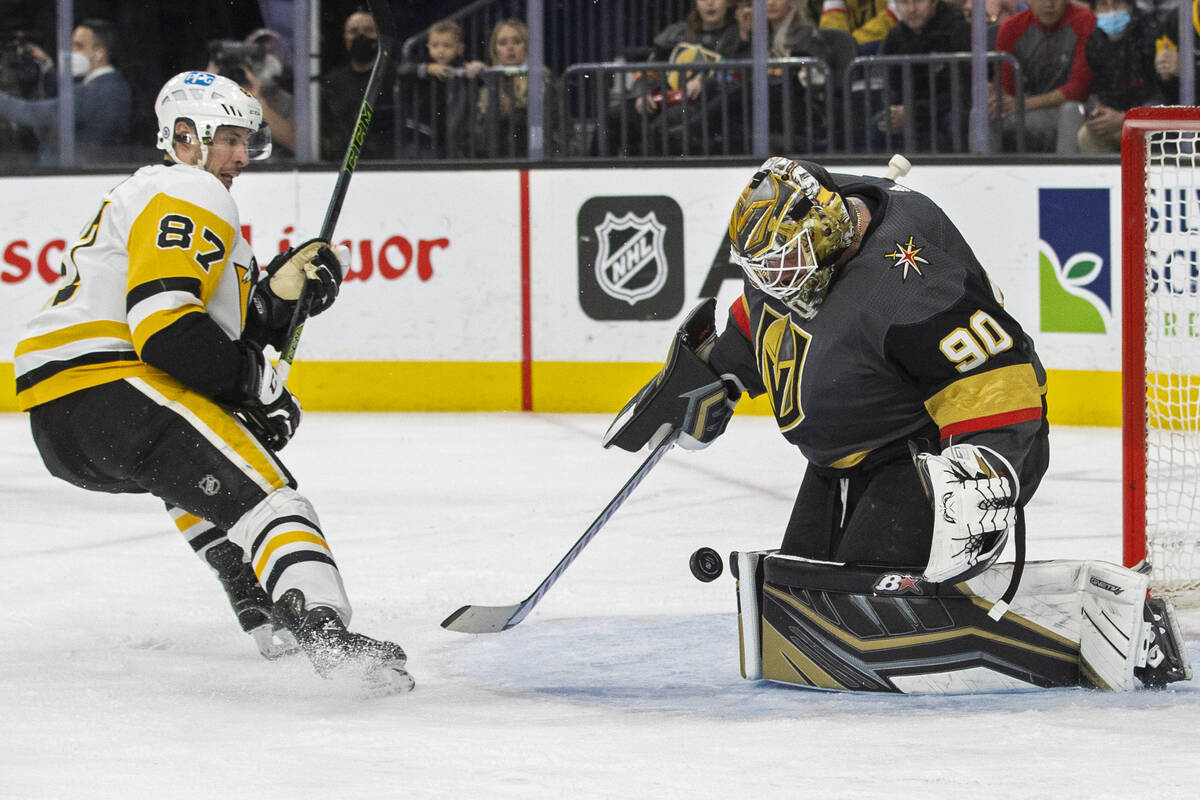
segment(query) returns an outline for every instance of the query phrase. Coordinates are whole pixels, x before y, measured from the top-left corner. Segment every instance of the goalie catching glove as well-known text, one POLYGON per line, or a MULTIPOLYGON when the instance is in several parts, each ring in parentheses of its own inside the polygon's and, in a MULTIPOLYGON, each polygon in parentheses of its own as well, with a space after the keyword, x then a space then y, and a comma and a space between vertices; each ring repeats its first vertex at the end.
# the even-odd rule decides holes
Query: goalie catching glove
POLYGON ((603 439, 604 448, 614 445, 633 453, 645 447, 653 449, 675 430, 679 430, 678 444, 686 449, 702 449, 723 433, 744 388, 733 374, 719 375, 706 360, 716 340, 714 319, 715 299, 709 298, 693 309, 676 333, 664 365, 657 375, 627 403, 610 426, 603 439))
POLYGON ((274 366, 261 351, 244 342, 239 344, 244 356, 241 384, 242 401, 235 412, 251 432, 266 446, 273 451, 282 450, 294 434, 300 422, 302 411, 298 401, 285 386, 274 366))
POLYGON ((978 574, 995 562, 1001 553, 1016 519, 1019 482, 1013 469, 1005 458, 992 449, 968 444, 947 447, 940 455, 921 452, 910 446, 924 488, 933 505, 934 522, 930 556, 923 576, 932 583, 963 580, 978 574))

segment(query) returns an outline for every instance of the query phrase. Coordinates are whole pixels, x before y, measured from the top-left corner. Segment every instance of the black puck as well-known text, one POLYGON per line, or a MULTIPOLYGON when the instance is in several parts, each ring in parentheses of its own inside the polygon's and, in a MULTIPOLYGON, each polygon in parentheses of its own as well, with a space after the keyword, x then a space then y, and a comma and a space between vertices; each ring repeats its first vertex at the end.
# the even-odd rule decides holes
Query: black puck
POLYGON ((719 554, 713 549, 709 547, 701 547, 692 554, 689 564, 692 573, 699 581, 710 582, 719 577, 723 571, 723 563, 719 554))

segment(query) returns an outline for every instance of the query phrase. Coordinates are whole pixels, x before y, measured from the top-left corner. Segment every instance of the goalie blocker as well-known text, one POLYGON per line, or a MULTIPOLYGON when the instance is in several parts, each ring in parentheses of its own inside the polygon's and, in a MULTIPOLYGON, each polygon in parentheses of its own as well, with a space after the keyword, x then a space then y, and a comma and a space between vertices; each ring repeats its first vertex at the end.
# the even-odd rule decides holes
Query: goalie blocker
POLYGON ((603 439, 604 448, 614 445, 633 453, 645 447, 653 449, 674 430, 679 430, 678 445, 689 450, 702 449, 723 433, 744 388, 734 375, 717 373, 708 363, 708 356, 717 340, 715 325, 715 298, 706 298, 692 310, 676 332, 663 367, 623 408, 611 424, 603 439))
POLYGON ((1081 686, 1124 692, 1142 685, 1156 688, 1192 677, 1182 638, 1169 600, 1147 597, 1147 576, 1141 573, 1101 561, 1051 561, 1027 563, 1022 589, 1002 619, 994 620, 988 613, 1010 580, 1012 564, 1000 564, 960 583, 930 583, 917 571, 839 565, 762 551, 734 553, 730 560, 736 578, 743 677, 831 690, 907 693, 952 693, 1081 686))

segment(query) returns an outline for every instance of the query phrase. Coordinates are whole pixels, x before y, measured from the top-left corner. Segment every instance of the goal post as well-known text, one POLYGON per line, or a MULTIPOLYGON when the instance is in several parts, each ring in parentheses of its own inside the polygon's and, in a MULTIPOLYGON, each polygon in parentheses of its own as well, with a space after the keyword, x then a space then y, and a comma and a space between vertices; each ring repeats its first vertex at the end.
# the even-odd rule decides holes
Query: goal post
POLYGON ((1145 558, 1152 563, 1151 588, 1187 605, 1200 605, 1200 107, 1154 107, 1133 109, 1126 113, 1121 142, 1122 196, 1122 411, 1124 562, 1130 567, 1145 558))

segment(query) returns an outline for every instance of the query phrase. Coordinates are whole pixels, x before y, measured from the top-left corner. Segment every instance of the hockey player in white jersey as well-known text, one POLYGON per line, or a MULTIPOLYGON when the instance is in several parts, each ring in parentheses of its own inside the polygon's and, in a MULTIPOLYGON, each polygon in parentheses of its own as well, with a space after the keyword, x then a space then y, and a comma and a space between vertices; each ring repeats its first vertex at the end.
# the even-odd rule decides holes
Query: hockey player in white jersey
POLYGON ((165 163, 142 168, 108 193, 62 262, 63 279, 46 305, 32 320, 14 355, 18 402, 30 415, 34 439, 50 473, 80 487, 103 492, 147 492, 163 500, 195 551, 216 571, 244 630, 253 634, 264 656, 274 657, 300 645, 320 674, 359 673, 374 688, 405 691, 413 686, 400 646, 347 631, 351 608, 337 567, 316 513, 276 454, 294 433, 302 411, 263 352, 267 344, 281 350, 300 288, 306 286, 312 316, 332 305, 342 280, 342 263, 326 242, 312 241, 274 257, 262 278, 248 243, 241 236, 238 210, 229 189, 250 161, 270 155, 270 139, 258 101, 227 78, 195 70, 170 78, 156 98, 157 142, 165 163))

